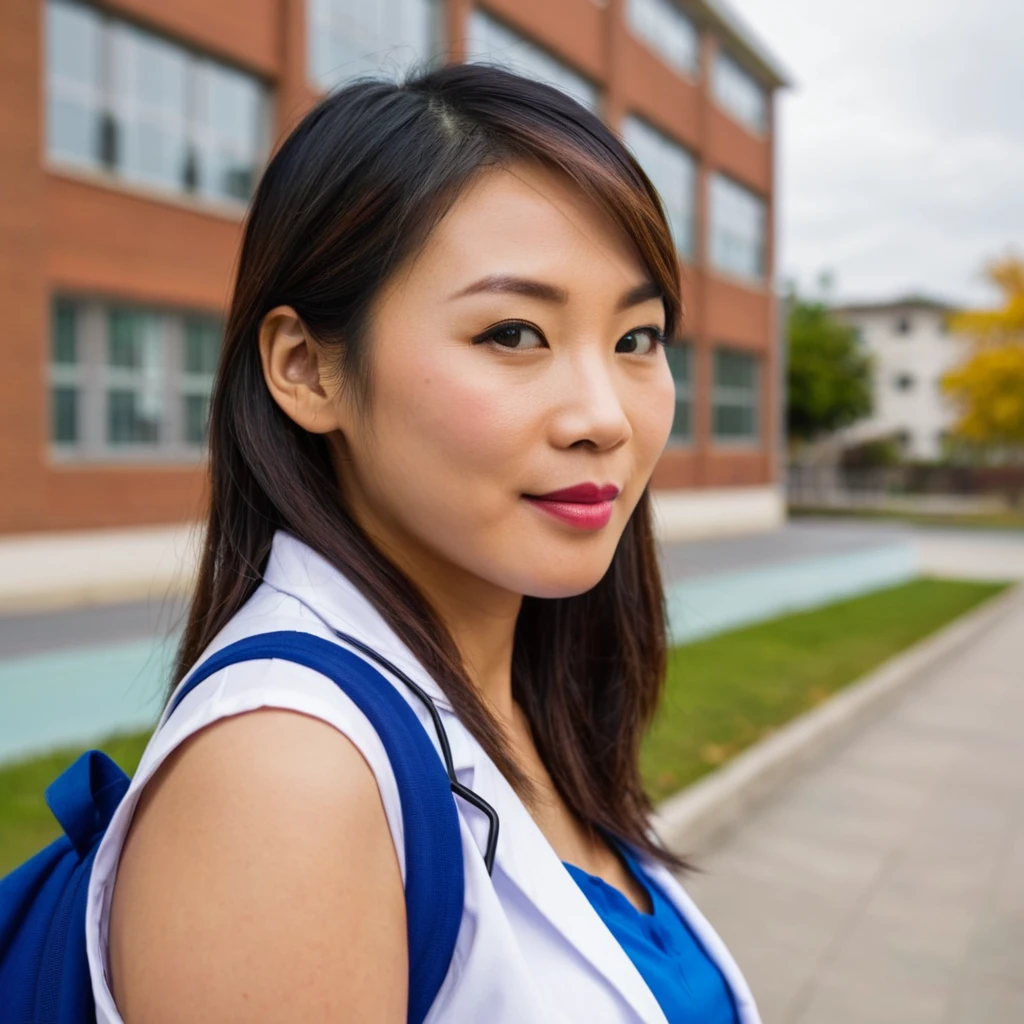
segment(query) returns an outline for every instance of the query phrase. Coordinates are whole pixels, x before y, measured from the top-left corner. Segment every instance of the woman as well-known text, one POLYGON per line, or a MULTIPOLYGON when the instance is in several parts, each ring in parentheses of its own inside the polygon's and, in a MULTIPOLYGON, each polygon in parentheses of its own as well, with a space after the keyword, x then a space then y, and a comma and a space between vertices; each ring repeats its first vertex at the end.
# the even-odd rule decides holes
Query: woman
MULTIPOLYGON (((669 872, 680 863, 654 840, 638 768, 638 744, 656 706, 666 662, 663 603, 646 486, 671 428, 675 390, 664 352, 681 318, 675 248, 654 191, 633 159, 600 120, 554 89, 490 67, 453 66, 399 85, 364 81, 327 98, 300 123, 267 167, 248 217, 210 421, 210 507, 202 565, 176 670, 179 680, 209 653, 257 632, 298 629, 336 641, 339 629, 383 655, 427 692, 445 723, 458 779, 494 806, 502 825, 492 874, 485 868, 480 813, 457 800, 465 876, 464 911, 451 964, 429 1021, 753 1023, 758 1014, 736 965, 669 872)), ((93 984, 101 1022, 324 1021, 394 1024, 407 1018, 408 986, 400 812, 388 759, 366 717, 321 675, 286 662, 260 660, 224 670, 191 693, 155 737, 95 860, 87 922, 93 984)), ((427 711, 393 678, 422 720, 427 711)))

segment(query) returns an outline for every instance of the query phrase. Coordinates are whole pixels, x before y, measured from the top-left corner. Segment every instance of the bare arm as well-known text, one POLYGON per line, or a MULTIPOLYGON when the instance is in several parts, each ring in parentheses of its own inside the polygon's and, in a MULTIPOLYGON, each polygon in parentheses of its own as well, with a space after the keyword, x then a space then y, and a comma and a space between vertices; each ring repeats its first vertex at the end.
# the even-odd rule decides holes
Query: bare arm
POLYGON ((185 743, 146 787, 121 859, 111 912, 110 951, 114 995, 125 1024, 181 1024, 203 1020, 260 1024, 289 1021, 373 1024, 401 1024, 406 1020, 407 962, 404 896, 398 861, 374 776, 354 744, 324 722, 286 711, 262 710, 218 722, 185 743))

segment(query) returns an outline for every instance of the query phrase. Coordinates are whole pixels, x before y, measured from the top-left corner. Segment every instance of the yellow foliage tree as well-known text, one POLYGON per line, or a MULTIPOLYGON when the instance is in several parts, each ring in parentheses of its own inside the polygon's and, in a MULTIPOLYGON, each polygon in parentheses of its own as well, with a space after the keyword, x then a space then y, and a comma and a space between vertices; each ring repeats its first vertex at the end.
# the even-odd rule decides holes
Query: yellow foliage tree
POLYGON ((998 309, 966 312, 951 317, 950 330, 971 340, 971 352, 962 364, 945 375, 942 386, 960 413, 953 432, 968 442, 1008 453, 1013 450, 1024 451, 1024 261, 1009 257, 987 266, 987 275, 1002 293, 1004 302, 998 309))

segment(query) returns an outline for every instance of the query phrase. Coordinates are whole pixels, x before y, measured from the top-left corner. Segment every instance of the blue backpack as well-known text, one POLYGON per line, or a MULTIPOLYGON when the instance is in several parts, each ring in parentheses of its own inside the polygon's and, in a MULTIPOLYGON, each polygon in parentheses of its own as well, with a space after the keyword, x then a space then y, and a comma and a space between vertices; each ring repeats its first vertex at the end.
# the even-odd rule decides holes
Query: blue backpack
MULTIPOLYGON (((213 654, 178 691, 169 715, 188 693, 214 672, 242 661, 276 658, 306 666, 331 679, 356 703, 380 736, 391 763, 399 791, 404 829, 409 975, 408 1022, 421 1024, 447 975, 462 916, 464 887, 462 851, 457 812, 451 792, 463 789, 454 776, 446 739, 440 731, 444 764, 414 712, 392 685, 362 658, 332 642, 303 632, 280 631, 246 638, 213 654)), ((0 1024, 85 1024, 96 1019, 86 952, 85 912, 88 883, 98 845, 130 783, 127 776, 101 751, 86 752, 49 786, 46 799, 65 834, 0 882, 0 1024)), ((390 669, 395 667, 350 636, 338 635, 390 669)), ((436 724, 441 725, 429 698, 397 669, 393 670, 426 701, 436 724)))

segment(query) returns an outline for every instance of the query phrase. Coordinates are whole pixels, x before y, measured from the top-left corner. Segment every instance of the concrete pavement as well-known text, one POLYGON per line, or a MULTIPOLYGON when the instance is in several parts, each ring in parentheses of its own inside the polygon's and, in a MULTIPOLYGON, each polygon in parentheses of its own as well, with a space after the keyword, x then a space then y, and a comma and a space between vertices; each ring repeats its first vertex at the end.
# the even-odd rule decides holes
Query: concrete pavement
POLYGON ((886 716, 827 757, 816 762, 696 863, 705 873, 688 877, 686 886, 726 940, 747 975, 767 1024, 1020 1024, 1024 1015, 1024 596, 986 632, 939 667, 886 716))

